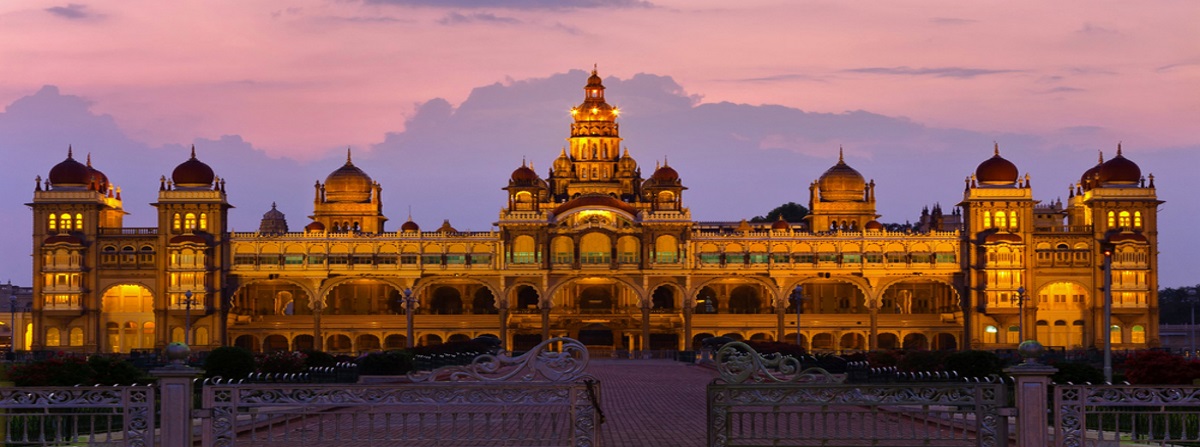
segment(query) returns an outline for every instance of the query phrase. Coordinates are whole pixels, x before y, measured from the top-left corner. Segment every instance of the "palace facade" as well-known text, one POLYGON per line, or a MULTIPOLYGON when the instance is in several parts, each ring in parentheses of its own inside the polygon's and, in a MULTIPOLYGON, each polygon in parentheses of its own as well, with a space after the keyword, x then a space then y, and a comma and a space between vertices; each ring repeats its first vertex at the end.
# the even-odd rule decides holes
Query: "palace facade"
POLYGON ((816 350, 1011 348, 1023 337, 1070 349, 1102 346, 1106 335, 1118 349, 1158 346, 1156 197, 1154 180, 1121 153, 1084 171, 1067 202, 1042 203, 1034 199, 1030 179, 996 149, 965 180, 962 200, 948 215, 936 208, 915 227, 893 232, 877 220, 874 184, 840 159, 809 187, 809 214, 803 222, 698 222, 684 205, 682 176, 664 161, 645 179, 640 165, 621 144, 617 108, 608 105, 601 79, 594 71, 584 87, 584 101, 573 109, 568 141, 544 178, 523 162, 503 187, 508 197, 493 232, 459 232, 446 223, 430 232, 410 220, 389 232, 380 199, 382 186, 351 159, 314 186, 313 213, 303 231, 289 231, 284 215, 272 207, 258 232, 229 232, 226 184, 194 153, 159 184, 156 227, 124 228, 120 191, 89 161, 80 164, 71 153, 37 182, 32 203, 34 279, 30 348, 96 352, 129 352, 186 340, 198 350, 233 344, 254 350, 317 349, 333 352, 357 352, 496 336, 511 350, 524 350, 549 337, 569 335, 599 350, 688 350, 709 336, 797 342, 816 350), (1104 329, 1104 297, 1111 276, 1112 326, 1104 329))

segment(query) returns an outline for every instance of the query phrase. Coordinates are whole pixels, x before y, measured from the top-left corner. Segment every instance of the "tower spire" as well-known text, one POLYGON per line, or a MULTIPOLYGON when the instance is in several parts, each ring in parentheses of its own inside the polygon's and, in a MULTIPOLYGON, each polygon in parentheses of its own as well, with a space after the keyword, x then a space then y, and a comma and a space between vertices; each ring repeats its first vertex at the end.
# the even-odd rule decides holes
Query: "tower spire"
POLYGON ((73 150, 72 145, 69 144, 68 151, 68 159, 72 159, 73 157, 73 150))
POLYGON ((998 142, 995 142, 994 140, 994 156, 999 156, 998 142))
POLYGON ((1117 157, 1121 157, 1122 155, 1122 148, 1121 146, 1122 144, 1119 140, 1118 144, 1117 153, 1117 157))
POLYGON ((351 147, 348 146, 347 149, 347 165, 352 164, 351 153, 351 147))
POLYGON ((839 158, 838 163, 840 164, 844 164, 844 153, 843 149, 841 145, 839 145, 839 158))
POLYGON ((194 144, 192 144, 191 147, 191 153, 190 157, 191 159, 195 159, 196 157, 194 144))

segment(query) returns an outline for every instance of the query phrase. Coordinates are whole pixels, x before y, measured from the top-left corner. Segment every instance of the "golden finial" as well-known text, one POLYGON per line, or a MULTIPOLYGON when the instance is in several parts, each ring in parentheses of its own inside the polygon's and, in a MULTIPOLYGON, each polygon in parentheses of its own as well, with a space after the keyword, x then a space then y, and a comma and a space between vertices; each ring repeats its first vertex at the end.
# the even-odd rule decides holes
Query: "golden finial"
POLYGON ((348 146, 347 149, 347 164, 352 164, 351 155, 351 147, 348 146))
POLYGON ((843 149, 841 145, 839 145, 839 159, 838 163, 843 164, 844 164, 844 153, 843 149))
POLYGON ((1099 155, 1098 164, 1102 164, 1104 162, 1103 155, 1103 151, 1101 150, 1097 152, 1099 152, 1099 155))
POLYGON ((86 164, 89 168, 90 167, 92 166, 90 156, 90 152, 89 152, 86 157, 86 164))
POLYGON ((194 144, 192 144, 191 149, 191 159, 195 159, 196 157, 195 152, 195 148, 194 144))
POLYGON ((1118 144, 1117 153, 1117 157, 1121 157, 1122 155, 1122 148, 1121 146, 1122 144, 1119 140, 1118 144))
POLYGON ((594 62, 593 72, 592 70, 592 75, 597 75, 598 73, 598 64, 595 64, 594 62))
POLYGON ((999 156, 998 142, 995 142, 994 140, 994 156, 999 156))

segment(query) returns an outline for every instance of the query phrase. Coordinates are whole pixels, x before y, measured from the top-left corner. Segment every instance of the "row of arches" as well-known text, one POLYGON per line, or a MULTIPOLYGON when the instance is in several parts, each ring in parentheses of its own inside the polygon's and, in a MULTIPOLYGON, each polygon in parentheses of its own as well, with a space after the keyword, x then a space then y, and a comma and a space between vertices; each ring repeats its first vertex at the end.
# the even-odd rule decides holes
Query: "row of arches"
MULTIPOLYGON (((333 333, 324 336, 324 350, 328 352, 341 353, 355 353, 386 350, 404 349, 407 345, 407 337, 404 333, 333 333)), ((245 334, 235 336, 233 345, 256 352, 295 351, 314 350, 314 336, 310 334, 287 335, 275 333, 265 335, 245 334)), ((444 333, 419 333, 415 335, 414 346, 432 346, 444 343, 465 342, 480 336, 498 337, 492 333, 467 334, 462 332, 444 333)))
MULTIPOLYGON (((869 346, 869 333, 861 331, 852 331, 846 332, 802 331, 799 338, 800 346, 809 351, 826 352, 860 351, 874 349, 939 350, 957 349, 959 345, 957 334, 946 332, 924 332, 920 331, 898 332, 879 332, 876 337, 878 346, 869 346)), ((772 332, 768 331, 750 332, 749 331, 719 333, 723 337, 739 341, 768 342, 776 341, 772 332)), ((699 347, 705 339, 716 336, 717 333, 703 332, 693 336, 693 346, 699 347)), ((788 332, 780 342, 795 344, 797 340, 796 332, 788 332)))

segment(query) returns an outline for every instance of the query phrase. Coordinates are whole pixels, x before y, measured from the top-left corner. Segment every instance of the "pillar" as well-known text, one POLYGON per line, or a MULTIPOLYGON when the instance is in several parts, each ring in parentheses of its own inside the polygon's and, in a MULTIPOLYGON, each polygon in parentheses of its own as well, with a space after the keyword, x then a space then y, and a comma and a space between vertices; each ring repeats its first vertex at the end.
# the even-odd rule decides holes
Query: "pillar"
POLYGON ((202 370, 187 366, 184 362, 190 353, 190 349, 182 343, 173 343, 166 348, 166 355, 171 361, 171 365, 151 371, 151 375, 157 378, 160 398, 160 417, 159 421, 161 445, 165 447, 183 447, 192 445, 192 414, 194 394, 193 389, 193 380, 202 374, 202 370))
POLYGON ((1048 402, 1051 377, 1058 369, 1040 364, 1036 359, 1043 350, 1041 344, 1035 341, 1022 342, 1018 352, 1027 359, 1023 363, 1003 371, 1016 379, 1015 392, 1017 447, 1044 447, 1048 445, 1048 402))

